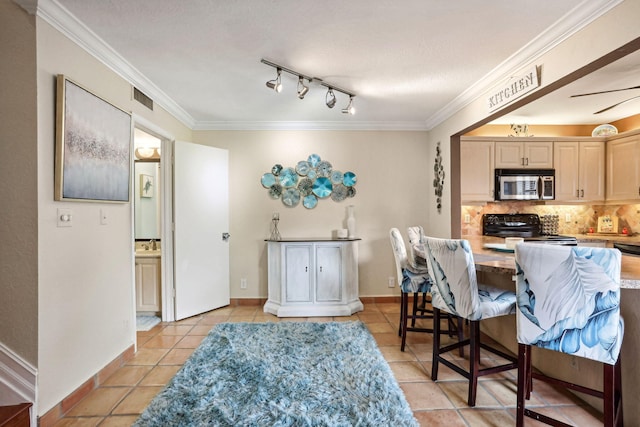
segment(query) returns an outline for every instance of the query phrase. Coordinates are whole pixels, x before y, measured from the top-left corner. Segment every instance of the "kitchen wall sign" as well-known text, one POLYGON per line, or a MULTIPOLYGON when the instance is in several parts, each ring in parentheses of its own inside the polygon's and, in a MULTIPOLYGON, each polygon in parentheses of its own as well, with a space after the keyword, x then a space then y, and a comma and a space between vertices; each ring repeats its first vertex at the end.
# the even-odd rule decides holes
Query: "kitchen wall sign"
POLYGON ((505 85, 493 89, 489 95, 487 102, 489 112, 493 112, 499 109, 521 97, 539 87, 540 83, 540 71, 539 67, 535 66, 520 76, 515 76, 510 78, 505 85))
POLYGON ((357 181, 356 174, 350 171, 344 172, 333 168, 333 165, 316 154, 311 154, 307 159, 299 161, 295 167, 284 167, 279 164, 274 165, 270 171, 261 176, 261 185, 268 190, 269 196, 273 199, 281 199, 283 204, 288 207, 295 207, 301 202, 306 209, 314 209, 320 199, 330 198, 334 201, 339 202, 356 195, 355 185, 357 181))

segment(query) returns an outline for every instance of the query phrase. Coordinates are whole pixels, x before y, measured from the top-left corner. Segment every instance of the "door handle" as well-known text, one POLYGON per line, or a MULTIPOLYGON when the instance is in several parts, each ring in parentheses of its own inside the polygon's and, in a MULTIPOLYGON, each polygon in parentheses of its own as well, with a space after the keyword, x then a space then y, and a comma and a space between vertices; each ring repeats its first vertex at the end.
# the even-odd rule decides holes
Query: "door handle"
POLYGON ((581 192, 581 196, 580 197, 584 198, 584 189, 582 189, 581 192))
POLYGON ((230 237, 230 234, 226 232, 222 233, 222 239, 224 242, 228 242, 230 237))

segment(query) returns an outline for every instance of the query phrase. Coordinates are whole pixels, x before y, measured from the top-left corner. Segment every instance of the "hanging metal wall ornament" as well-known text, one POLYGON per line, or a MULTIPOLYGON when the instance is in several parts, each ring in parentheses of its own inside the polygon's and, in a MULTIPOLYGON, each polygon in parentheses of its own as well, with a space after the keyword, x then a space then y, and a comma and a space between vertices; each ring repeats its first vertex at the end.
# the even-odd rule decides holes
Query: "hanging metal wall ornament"
POLYGON ((434 193, 436 197, 436 206, 439 214, 441 213, 442 203, 442 197, 444 182, 445 174, 444 169, 442 165, 442 157, 441 153, 440 142, 437 142, 436 153, 434 168, 434 178, 433 185, 435 189, 434 193))
POLYGON ((283 204, 288 207, 294 207, 301 203, 307 209, 313 209, 317 204, 319 200, 329 198, 334 201, 339 202, 356 195, 355 185, 357 181, 356 174, 350 171, 344 172, 334 169, 331 163, 322 159, 318 154, 311 154, 307 160, 299 161, 295 167, 284 167, 279 164, 273 166, 270 173, 262 174, 261 181, 262 186, 267 189, 271 198, 276 199, 281 199, 283 204))

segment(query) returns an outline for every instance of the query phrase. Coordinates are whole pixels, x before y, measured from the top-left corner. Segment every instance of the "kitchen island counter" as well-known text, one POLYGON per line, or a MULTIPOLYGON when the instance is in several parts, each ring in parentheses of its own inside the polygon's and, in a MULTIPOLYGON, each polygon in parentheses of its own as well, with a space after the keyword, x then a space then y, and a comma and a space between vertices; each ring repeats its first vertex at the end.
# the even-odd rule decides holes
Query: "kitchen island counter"
MULTIPOLYGON (((491 273, 506 274, 515 274, 515 262, 513 253, 505 252, 501 252, 485 248, 483 245, 488 244, 505 243, 503 238, 487 236, 464 236, 463 238, 469 241, 474 255, 475 264, 478 271, 491 273)), ((626 289, 640 289, 640 256, 627 255, 623 254, 622 259, 621 282, 621 288, 626 289)), ((622 237, 621 239, 632 239, 622 237)))

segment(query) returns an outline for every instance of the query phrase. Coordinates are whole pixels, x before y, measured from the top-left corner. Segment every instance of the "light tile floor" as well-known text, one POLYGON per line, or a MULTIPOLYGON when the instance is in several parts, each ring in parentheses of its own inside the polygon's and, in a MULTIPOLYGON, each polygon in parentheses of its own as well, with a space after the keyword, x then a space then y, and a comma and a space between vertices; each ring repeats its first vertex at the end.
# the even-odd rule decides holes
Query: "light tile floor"
MULTIPOLYGON (((399 304, 368 304, 362 312, 346 317, 279 318, 262 312, 262 307, 228 307, 173 323, 161 323, 148 332, 138 332, 138 350, 134 357, 70 410, 55 426, 130 426, 153 398, 180 368, 214 325, 223 322, 332 321, 360 320, 367 325, 400 385, 421 426, 515 426, 516 370, 481 378, 479 384, 476 407, 470 409, 466 404, 468 381, 445 366, 440 365, 438 382, 430 380, 432 352, 430 334, 409 332, 407 350, 401 353, 398 332, 399 304)), ((541 382, 536 382, 530 404, 538 410, 580 427, 601 426, 600 414, 569 393, 558 391, 541 382)), ((482 364, 489 364, 497 362, 490 353, 482 353, 482 364)), ((534 420, 527 419, 526 426, 544 425, 534 420)), ((451 357, 458 362, 467 363, 459 357, 451 357)))

